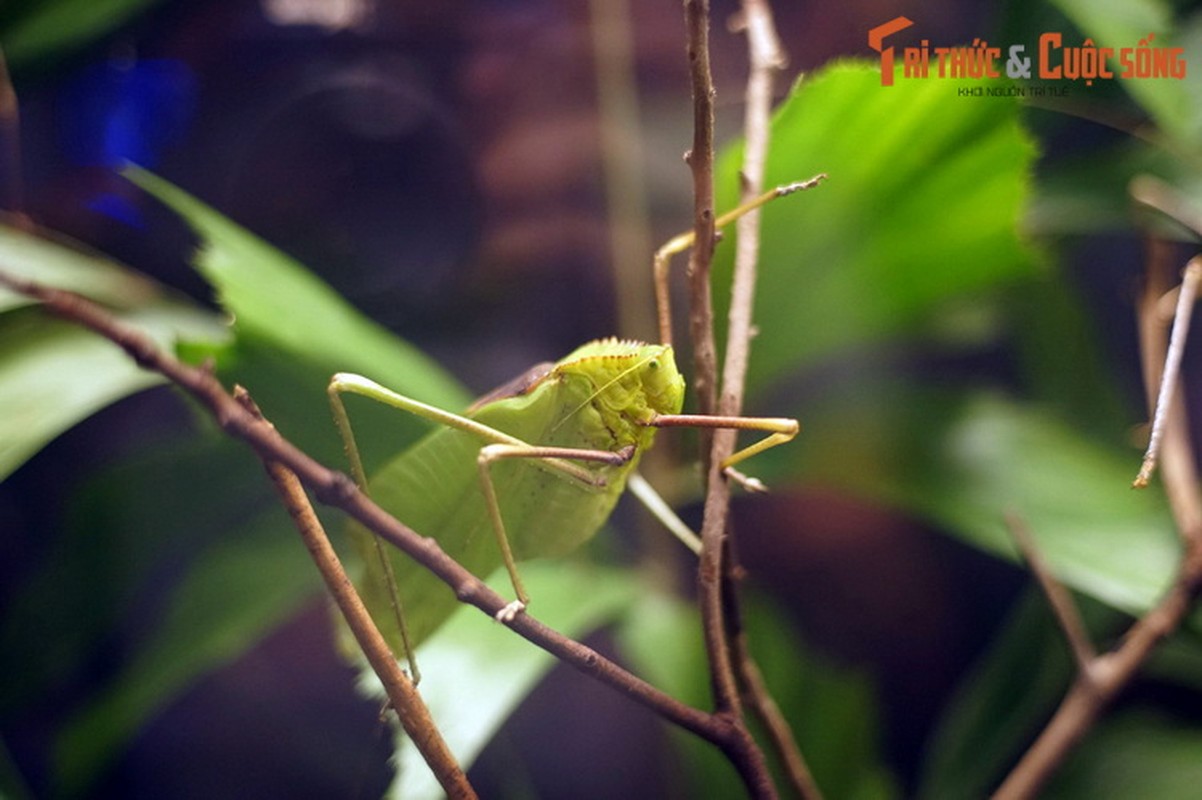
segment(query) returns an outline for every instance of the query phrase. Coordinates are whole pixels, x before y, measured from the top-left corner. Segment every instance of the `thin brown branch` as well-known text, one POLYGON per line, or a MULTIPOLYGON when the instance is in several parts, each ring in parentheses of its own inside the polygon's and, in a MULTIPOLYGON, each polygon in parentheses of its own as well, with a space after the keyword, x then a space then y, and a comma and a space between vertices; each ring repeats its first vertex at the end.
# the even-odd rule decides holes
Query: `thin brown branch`
MULTIPOLYGON (((750 72, 745 95, 746 103, 744 122, 745 147, 742 168, 742 203, 750 202, 763 192, 766 159, 771 138, 770 119, 776 74, 784 67, 786 59, 776 34, 770 9, 763 0, 744 0, 738 25, 747 33, 750 62, 750 72)), ((737 220, 737 237, 728 334, 724 362, 719 413, 735 417, 741 413, 744 387, 752 337, 754 300, 760 244, 760 210, 753 210, 737 220)))
MULTIPOLYGON (((777 35, 771 10, 766 0, 742 0, 741 11, 731 28, 747 35, 750 70, 745 92, 744 139, 741 204, 750 202, 762 193, 771 133, 771 113, 777 75, 788 61, 777 35)), ((818 800, 822 796, 789 726, 766 685, 749 648, 739 612, 737 582, 730 577, 738 573, 734 547, 728 547, 723 589, 728 605, 728 634, 732 647, 733 668, 749 707, 761 722, 792 789, 802 800, 818 800)), ((736 416, 742 413, 745 382, 753 333, 753 314, 760 245, 760 212, 755 210, 737 219, 737 238, 728 331, 718 409, 721 415, 736 416)), ((736 449, 736 431, 716 431, 712 459, 719 464, 736 449)))
MULTIPOLYGON (((449 797, 467 799, 477 795, 442 736, 414 684, 400 668, 393 654, 376 626, 332 546, 296 474, 279 462, 265 459, 264 465, 279 496, 295 525, 342 616, 372 669, 379 679, 402 726, 449 797)), ((236 386, 234 396, 253 416, 264 419, 244 389, 236 386)))
MULTIPOLYGON (((694 350, 695 375, 694 384, 700 414, 711 415, 716 411, 716 358, 710 277, 714 240, 713 134, 714 118, 713 103, 715 94, 709 64, 709 0, 685 0, 684 6, 694 114, 693 147, 685 157, 693 176, 694 204, 694 235, 688 270, 691 297, 690 326, 694 350)), ((716 710, 741 724, 742 710, 731 664, 723 620, 722 579, 722 558, 729 504, 729 491, 717 470, 711 469, 712 457, 709 449, 714 434, 702 432, 702 458, 709 478, 701 533, 702 547, 698 572, 699 599, 711 672, 712 691, 716 710)))
MULTIPOLYGON (((157 348, 145 334, 120 322, 98 305, 82 297, 0 272, 0 284, 42 302, 49 311, 95 332, 123 349, 140 367, 159 373, 201 403, 227 435, 245 442, 261 459, 285 465, 321 503, 339 508, 375 534, 399 548, 450 587, 461 602, 474 606, 492 619, 507 606, 507 601, 442 550, 435 540, 417 534, 366 497, 346 474, 324 467, 279 434, 271 425, 251 414, 222 387, 210 370, 186 365, 157 348)), ((755 797, 773 797, 762 757, 742 725, 727 714, 707 713, 677 701, 588 647, 553 630, 526 612, 506 623, 513 631, 572 667, 610 687, 676 725, 713 743, 727 756, 755 797)))
POLYGON ((1145 488, 1156 466, 1164 430, 1177 390, 1180 367, 1194 307, 1202 278, 1202 255, 1191 260, 1185 269, 1179 289, 1174 320, 1154 409, 1152 426, 1147 451, 1138 474, 1133 483, 1134 488, 1145 488))
POLYGON ((1086 627, 1069 591, 1055 577, 1039 550, 1024 520, 1015 514, 1006 514, 1006 523, 1021 552, 1023 558, 1034 574, 1068 643, 1080 673, 1087 676, 1097 654, 1090 640, 1086 627))
POLYGON ((822 794, 797 744, 790 727, 764 680, 762 673, 749 648, 746 634, 740 625, 737 631, 732 631, 731 638, 737 677, 747 699, 748 705, 764 729, 794 793, 804 800, 821 800, 822 794))
MULTIPOLYGON (((685 0, 684 7, 687 35, 687 51, 692 89, 693 124, 693 144, 684 157, 692 172, 694 204, 694 236, 688 267, 690 294, 690 328, 694 353, 695 373, 693 381, 700 414, 713 414, 716 410, 716 390, 717 364, 714 334, 710 273, 715 242, 713 165, 714 161, 714 90, 709 61, 709 0, 685 0)), ((702 460, 708 464, 710 436, 703 436, 702 460)))
MULTIPOLYGON (((1122 689, 1126 687, 1159 644, 1178 629, 1202 590, 1202 505, 1194 456, 1182 403, 1177 402, 1165 425, 1161 472, 1167 495, 1184 544, 1184 553, 1170 589, 1158 603, 1134 624, 1114 650, 1091 659, 1089 670, 1078 675, 1051 720, 993 796, 1007 800, 1034 797, 1122 689)), ((1161 260, 1165 251, 1159 244, 1151 246, 1147 282, 1139 307, 1141 342, 1147 391, 1154 398, 1167 348, 1164 324, 1157 319, 1156 306, 1168 288, 1161 260)))

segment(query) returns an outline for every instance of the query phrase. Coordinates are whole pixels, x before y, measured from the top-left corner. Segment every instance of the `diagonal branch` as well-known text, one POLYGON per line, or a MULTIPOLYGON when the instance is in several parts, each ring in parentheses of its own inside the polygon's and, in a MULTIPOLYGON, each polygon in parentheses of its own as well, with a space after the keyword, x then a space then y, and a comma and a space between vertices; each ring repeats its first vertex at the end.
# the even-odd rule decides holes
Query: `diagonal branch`
POLYGON ((1055 577, 1039 550, 1025 521, 1015 514, 1006 514, 1006 523, 1024 559, 1035 576, 1046 598, 1067 641, 1080 673, 1087 676, 1097 655, 1080 614, 1068 590, 1055 577))
MULTIPOLYGON (((251 414, 222 387, 210 370, 186 365, 159 349, 147 335, 120 322, 95 303, 77 295, 0 272, 0 284, 42 302, 49 311, 97 333, 123 349, 142 368, 159 373, 194 398, 207 410, 226 434, 247 444, 262 459, 288 467, 321 503, 337 507, 426 568, 454 591, 459 601, 474 606, 493 619, 508 602, 450 556, 433 539, 420 536, 366 497, 346 474, 326 468, 283 437, 268 422, 251 414)), ((659 690, 588 647, 552 629, 525 612, 506 624, 516 633, 586 675, 614 689, 672 723, 713 743, 727 756, 752 794, 762 797, 773 796, 761 787, 771 785, 761 753, 749 746, 746 730, 725 714, 712 714, 687 706, 659 690)))
MULTIPOLYGON (((467 800, 478 797, 439 731, 412 681, 403 672, 341 564, 295 473, 279 462, 264 459, 264 466, 282 502, 294 523, 339 610, 371 667, 379 679, 402 726, 449 797, 458 800, 467 800)), ((242 387, 235 387, 234 398, 254 416, 263 419, 260 411, 242 387)))

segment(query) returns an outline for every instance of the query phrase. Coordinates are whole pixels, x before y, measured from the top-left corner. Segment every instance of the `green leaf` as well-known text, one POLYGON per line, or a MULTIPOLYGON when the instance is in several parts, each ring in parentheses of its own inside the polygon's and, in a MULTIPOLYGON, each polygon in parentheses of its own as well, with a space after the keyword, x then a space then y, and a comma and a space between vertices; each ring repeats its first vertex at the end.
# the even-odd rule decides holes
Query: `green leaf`
MULTIPOLYGON (((36 233, 6 224, 0 224, 0 264, 6 274, 28 280, 35 280, 45 285, 78 293, 110 308, 128 310, 171 299, 183 302, 182 298, 174 298, 160 285, 125 266, 99 255, 89 252, 85 246, 50 231, 40 230, 36 233)), ((0 311, 33 304, 30 298, 0 286, 0 311)))
MULTIPOLYGON (((160 377, 140 369, 119 348, 78 326, 56 319, 29 305, 29 299, 11 292, 0 291, 0 404, 0 480, 56 436, 107 405, 130 394, 163 382, 160 377)), ((216 344, 229 335, 216 317, 122 265, 82 251, 68 241, 57 241, 7 226, 0 226, 0 260, 6 273, 82 294, 109 307, 120 320, 142 330, 159 346, 168 350, 184 338, 216 344)))
POLYGON ((92 476, 69 505, 62 533, 27 579, 12 589, 7 612, 0 621, 0 714, 27 712, 32 697, 35 709, 86 673, 94 683, 97 664, 108 664, 112 671, 91 695, 74 701, 56 742, 53 781, 60 792, 77 794, 86 790, 126 748, 131 737, 197 678, 235 659, 315 593, 317 577, 283 510, 266 497, 267 483, 260 462, 242 446, 212 431, 203 438, 190 432, 156 444, 155 449, 92 476))
MULTIPOLYGON (((1159 0, 1051 0, 1096 46, 1113 48, 1116 53, 1123 48, 1135 48, 1152 33, 1156 36, 1149 46, 1157 48, 1181 44, 1173 41, 1173 14, 1169 5, 1159 0)), ((1202 131, 1202 105, 1191 95, 1187 79, 1159 78, 1116 78, 1120 85, 1141 105, 1148 111, 1162 129, 1182 145, 1194 148, 1202 131)), ((1188 65, 1196 67, 1196 50, 1185 55, 1188 65)), ((1066 41, 1064 46, 1076 46, 1077 42, 1066 41)))
POLYGON ((197 258, 197 268, 216 289, 220 303, 233 315, 236 334, 313 364, 334 365, 323 379, 336 370, 360 372, 403 393, 442 407, 459 407, 469 401, 461 387, 432 360, 357 311, 324 282, 290 258, 178 188, 144 170, 130 166, 122 174, 178 213, 203 240, 197 258))
POLYGON ((172 593, 160 626, 115 683, 77 715, 61 733, 56 753, 57 769, 66 794, 73 794, 88 786, 142 725, 196 678, 234 660, 295 611, 317 588, 319 581, 302 544, 285 533, 280 524, 281 510, 275 508, 246 523, 229 529, 226 537, 216 541, 191 565, 188 573, 172 593))
POLYGON ((1202 781, 1202 729, 1154 712, 1139 709, 1120 713, 1101 722, 1090 734, 1049 785, 1046 796, 1066 799, 1101 800, 1139 797, 1156 798, 1196 798, 1202 781))
POLYGON ((787 453, 762 458, 772 466, 761 473, 767 476, 789 474, 836 485, 921 515, 963 542, 1008 560, 1017 560, 1017 551, 1003 518, 1011 512, 1024 519, 1056 574, 1067 584, 1118 609, 1137 614, 1149 609, 1170 581, 1179 560, 1179 542, 1165 501, 1159 489, 1136 491, 1129 488, 1139 465, 1140 454, 1099 441, 1041 407, 1032 407, 993 393, 916 385, 904 379, 877 378, 843 387, 806 407, 806 432, 787 453))
MULTIPOLYGON (((932 313, 953 298, 970 296, 1030 274, 1034 263, 1015 231, 1027 194, 1035 147, 1020 125, 1017 104, 1006 98, 958 98, 957 88, 975 83, 948 80, 902 81, 888 88, 880 85, 879 66, 842 61, 805 78, 775 113, 765 186, 785 184, 825 172, 830 178, 818 188, 773 202, 763 210, 760 266, 754 320, 763 334, 756 339, 748 386, 757 388, 849 347, 923 329, 932 313)), ((725 151, 718 170, 719 209, 735 205, 742 145, 725 151)), ((733 245, 722 245, 715 262, 715 285, 723 286, 731 269, 733 245)))
MULTIPOLYGON (((986 653, 963 681, 932 736, 916 796, 936 800, 953 800, 985 797, 993 790, 1038 728, 1048 718, 1066 690, 1075 669, 1064 638, 1042 594, 1033 588, 1015 609, 1001 633, 995 637, 986 653)), ((1078 605, 1091 631, 1112 630, 1120 615, 1093 602, 1078 605)))
MULTIPOLYGON (((833 666, 807 650, 793 634, 782 615, 765 602, 753 600, 743 609, 748 638, 770 691, 790 726, 815 780, 825 796, 864 799, 896 797, 899 793, 877 750, 879 723, 872 687, 864 676, 833 666)), ((648 681, 686 703, 705 709, 711 703, 708 667, 696 609, 661 592, 648 591, 616 631, 623 652, 648 681)), ((683 758, 681 781, 690 788, 688 796, 737 797, 745 792, 731 765, 709 744, 692 735, 673 730, 683 758)))
MULTIPOLYGON (((236 345, 218 354, 218 371, 225 382, 244 384, 266 415, 293 443, 332 466, 345 464, 345 454, 331 419, 326 391, 329 379, 336 372, 362 373, 393 390, 443 408, 459 410, 468 406, 468 394, 457 382, 424 354, 367 318, 304 267, 176 187, 134 166, 126 169, 126 176, 178 213, 202 240, 194 265, 216 290, 219 301, 233 317, 236 345)), ((426 422, 361 398, 347 400, 364 464, 369 474, 432 427, 426 422)))
POLYGON ((1065 583, 1122 610, 1137 614, 1150 608, 1170 582, 1179 558, 1179 545, 1170 515, 1158 491, 1134 491, 1129 487, 1139 460, 1087 440, 1058 419, 993 396, 984 396, 968 404, 939 447, 937 467, 900 488, 911 505, 939 521, 968 542, 989 551, 1014 559, 1016 551, 1002 518, 1009 511, 1024 519, 1053 570, 1065 583))
POLYGON ((39 58, 48 57, 60 51, 78 47, 115 30, 128 20, 160 0, 45 0, 28 6, 31 10, 13 19, 6 19, 0 39, 6 58, 14 65, 39 58))
MULTIPOLYGON (((490 621, 475 608, 463 607, 416 651, 423 676, 420 691, 453 753, 465 770, 520 703, 555 663, 555 658, 505 628, 490 621)), ((627 572, 574 564, 536 560, 522 565, 522 578, 535 600, 539 620, 569 637, 580 639, 633 606, 638 597, 637 588, 627 572)), ((443 793, 408 737, 398 733, 396 760, 399 772, 389 792, 392 797, 414 800, 443 797, 443 793)), ((363 684, 373 697, 385 698, 373 672, 365 670, 362 675, 363 684)), ((509 586, 509 577, 502 569, 490 581, 502 591, 509 586)))

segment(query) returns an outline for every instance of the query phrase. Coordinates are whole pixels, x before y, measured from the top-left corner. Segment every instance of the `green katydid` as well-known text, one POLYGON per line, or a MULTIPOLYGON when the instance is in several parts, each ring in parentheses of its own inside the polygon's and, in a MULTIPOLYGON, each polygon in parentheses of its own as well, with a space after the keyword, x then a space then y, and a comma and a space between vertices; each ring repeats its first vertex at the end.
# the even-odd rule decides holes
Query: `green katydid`
MULTIPOLYGON (((606 520, 659 427, 728 428, 763 432, 765 437, 732 455, 722 466, 726 468, 796 436, 799 423, 791 419, 681 415, 685 384, 676 366, 670 339, 666 265, 671 257, 692 245, 692 233, 676 237, 657 252, 655 274, 662 345, 603 338, 586 344, 556 363, 540 365, 510 384, 481 399, 461 416, 397 394, 363 376, 341 373, 332 377, 328 392, 336 424, 346 447, 353 478, 377 503, 422 535, 434 537, 445 551, 476 575, 487 576, 503 563, 507 569, 517 598, 497 619, 509 621, 529 603, 515 563, 520 559, 564 554, 592 537, 606 520), (422 417, 442 426, 385 464, 369 481, 363 469, 342 397, 350 392, 422 417)), ((412 650, 452 613, 457 600, 437 578, 398 552, 388 551, 365 529, 352 525, 352 536, 366 563, 359 589, 366 604, 395 653, 412 655, 412 650)), ((716 219, 719 228, 776 197, 816 185, 820 177, 776 189, 716 219)), ((655 494, 639 479, 637 495, 655 494)))

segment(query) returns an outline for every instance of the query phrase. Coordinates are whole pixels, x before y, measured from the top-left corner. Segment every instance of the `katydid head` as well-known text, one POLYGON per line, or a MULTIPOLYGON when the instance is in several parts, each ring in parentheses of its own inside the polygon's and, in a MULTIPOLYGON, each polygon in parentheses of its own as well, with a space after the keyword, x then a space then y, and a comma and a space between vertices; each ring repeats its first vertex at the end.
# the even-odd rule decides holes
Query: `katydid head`
POLYGON ((594 409, 602 424, 619 444, 637 443, 645 447, 648 429, 644 427, 654 416, 679 413, 683 404, 684 380, 676 366, 672 347, 610 338, 594 341, 582 346, 557 364, 554 373, 569 379, 586 381, 587 393, 574 412, 565 416, 561 423, 588 409, 594 409))

